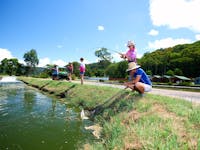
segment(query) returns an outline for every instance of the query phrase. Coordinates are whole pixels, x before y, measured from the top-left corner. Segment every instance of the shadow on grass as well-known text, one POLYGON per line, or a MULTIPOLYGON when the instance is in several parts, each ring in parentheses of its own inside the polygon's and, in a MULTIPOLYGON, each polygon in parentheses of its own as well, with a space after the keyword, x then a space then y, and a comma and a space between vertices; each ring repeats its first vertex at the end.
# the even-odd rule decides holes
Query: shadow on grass
POLYGON ((135 102, 137 102, 140 98, 141 100, 141 95, 140 97, 137 93, 130 91, 123 90, 118 92, 117 93, 108 99, 102 104, 97 106, 92 110, 90 110, 90 118, 92 119, 96 116, 100 115, 104 117, 104 119, 110 119, 110 117, 116 115, 116 114, 121 112, 128 111, 132 110, 135 102))
POLYGON ((40 87, 39 86, 39 90, 41 90, 51 83, 52 82, 49 82, 44 85, 40 87))
POLYGON ((62 92, 56 95, 57 96, 61 98, 65 98, 68 94, 68 92, 76 86, 76 84, 73 84, 73 85, 69 87, 69 88, 62 92))

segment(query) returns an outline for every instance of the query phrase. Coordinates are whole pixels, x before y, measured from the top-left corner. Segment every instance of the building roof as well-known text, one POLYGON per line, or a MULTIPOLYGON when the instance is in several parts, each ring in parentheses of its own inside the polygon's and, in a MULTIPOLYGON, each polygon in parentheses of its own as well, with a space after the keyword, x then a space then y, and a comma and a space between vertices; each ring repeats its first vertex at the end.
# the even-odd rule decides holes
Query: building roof
POLYGON ((163 75, 163 78, 167 78, 170 79, 172 77, 168 75, 163 75))
POLYGON ((154 75, 153 77, 161 79, 160 78, 162 77, 158 75, 154 75))
POLYGON ((190 81, 191 79, 184 76, 180 76, 174 75, 174 77, 179 79, 184 80, 190 81))

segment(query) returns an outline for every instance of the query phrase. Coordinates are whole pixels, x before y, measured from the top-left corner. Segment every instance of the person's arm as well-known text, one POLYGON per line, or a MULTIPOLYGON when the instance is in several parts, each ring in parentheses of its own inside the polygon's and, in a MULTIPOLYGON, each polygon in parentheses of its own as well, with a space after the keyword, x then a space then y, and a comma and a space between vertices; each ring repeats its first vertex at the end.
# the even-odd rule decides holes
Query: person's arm
POLYGON ((131 84, 131 86, 136 84, 136 83, 140 81, 141 75, 137 75, 136 78, 135 78, 131 81, 125 83, 124 85, 126 86, 130 86, 131 84))
POLYGON ((140 81, 141 77, 141 75, 137 75, 135 79, 131 82, 133 82, 133 84, 135 84, 140 81))
POLYGON ((126 59, 126 55, 121 53, 120 56, 121 58, 126 59))

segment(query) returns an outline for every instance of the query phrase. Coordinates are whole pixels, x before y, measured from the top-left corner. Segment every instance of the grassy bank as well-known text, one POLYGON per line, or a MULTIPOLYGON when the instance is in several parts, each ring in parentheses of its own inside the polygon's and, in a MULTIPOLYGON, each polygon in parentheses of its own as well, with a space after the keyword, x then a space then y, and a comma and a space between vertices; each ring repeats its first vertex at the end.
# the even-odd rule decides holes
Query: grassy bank
POLYGON ((95 110, 93 117, 94 121, 98 123, 103 127, 100 140, 93 143, 86 144, 83 148, 88 149, 159 149, 200 149, 200 105, 195 105, 189 102, 172 98, 148 94, 144 97, 141 97, 136 93, 120 89, 108 87, 103 87, 88 85, 83 85, 65 82, 63 81, 57 81, 29 78, 19 78, 22 80, 37 88, 55 96, 68 103, 74 105, 90 110, 95 110))

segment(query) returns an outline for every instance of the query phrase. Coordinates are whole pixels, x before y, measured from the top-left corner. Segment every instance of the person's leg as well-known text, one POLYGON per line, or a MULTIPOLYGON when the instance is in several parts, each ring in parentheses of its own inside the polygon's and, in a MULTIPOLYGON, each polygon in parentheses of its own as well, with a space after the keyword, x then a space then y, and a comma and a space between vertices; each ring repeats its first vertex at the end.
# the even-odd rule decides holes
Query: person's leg
POLYGON ((145 87, 143 83, 139 82, 138 81, 135 85, 135 90, 139 92, 141 94, 143 94, 145 90, 145 87))
POLYGON ((68 77, 70 82, 72 80, 71 73, 70 72, 68 77))
POLYGON ((80 75, 81 80, 81 84, 83 84, 84 74, 82 72, 80 75))
POLYGON ((144 91, 146 92, 150 92, 152 90, 152 86, 147 84, 144 84, 144 91))

